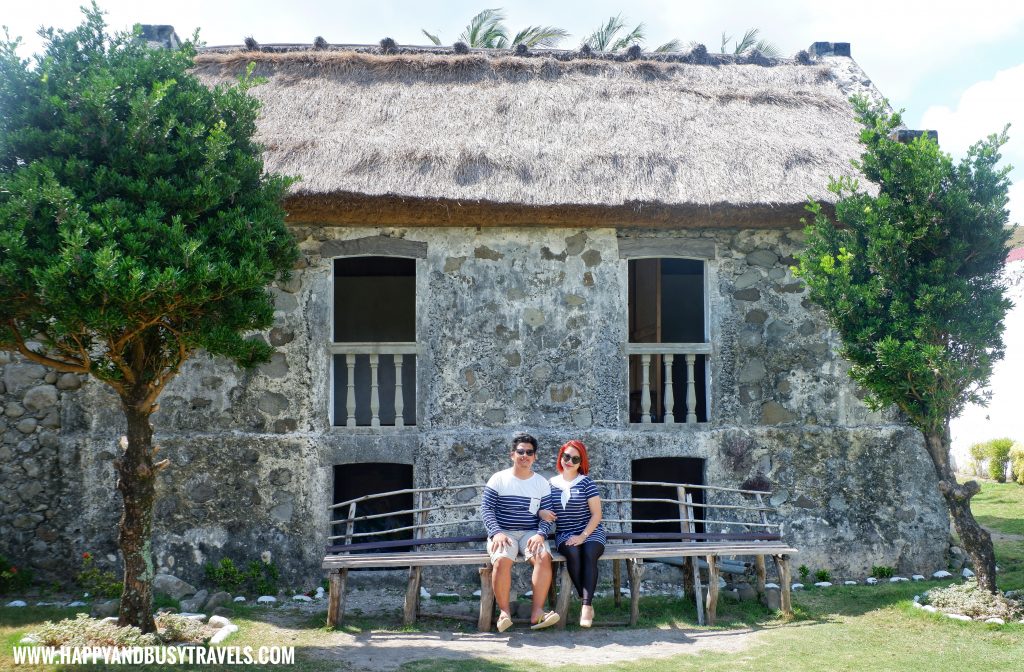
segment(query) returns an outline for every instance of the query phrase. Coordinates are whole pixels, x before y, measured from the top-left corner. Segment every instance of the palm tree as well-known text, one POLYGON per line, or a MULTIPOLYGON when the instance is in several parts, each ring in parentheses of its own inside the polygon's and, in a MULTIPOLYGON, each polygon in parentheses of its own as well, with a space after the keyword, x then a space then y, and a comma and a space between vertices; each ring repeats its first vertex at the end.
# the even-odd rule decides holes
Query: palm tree
MULTIPOLYGON (((763 39, 758 40, 759 29, 752 28, 747 30, 742 39, 734 43, 733 54, 742 56, 749 55, 756 52, 767 58, 775 58, 781 56, 781 51, 778 46, 763 39)), ((721 49, 721 53, 727 53, 728 41, 733 38, 727 35, 723 30, 722 36, 721 49)))
MULTIPOLYGON (((563 29, 550 26, 529 26, 519 32, 509 41, 508 31, 504 23, 505 16, 501 8, 485 9, 473 17, 458 39, 473 48, 513 48, 521 44, 529 48, 540 47, 553 47, 570 34, 563 29)), ((440 47, 441 41, 438 36, 423 29, 423 34, 434 44, 440 47)))
MULTIPOLYGON (((618 34, 626 27, 626 20, 620 14, 609 18, 607 22, 596 30, 583 41, 583 45, 587 46, 596 51, 609 51, 613 52, 628 48, 634 45, 642 46, 646 39, 644 23, 639 23, 628 33, 618 38, 618 34)), ((655 49, 656 52, 678 51, 681 45, 679 39, 673 39, 655 49)))

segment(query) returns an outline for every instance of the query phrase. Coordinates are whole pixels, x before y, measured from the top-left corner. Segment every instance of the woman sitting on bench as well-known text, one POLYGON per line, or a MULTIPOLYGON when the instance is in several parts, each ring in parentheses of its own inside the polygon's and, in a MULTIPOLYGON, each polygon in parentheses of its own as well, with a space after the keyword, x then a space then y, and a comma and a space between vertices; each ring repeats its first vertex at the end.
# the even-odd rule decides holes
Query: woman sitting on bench
POLYGON ((555 468, 561 473, 549 479, 552 487, 551 502, 555 512, 551 519, 557 519, 557 531, 556 544, 559 552, 565 557, 567 570, 582 603, 580 621, 580 627, 591 627, 594 616, 592 601, 598 578, 598 560, 604 551, 607 536, 602 524, 601 500, 596 485, 588 476, 589 464, 585 445, 579 440, 571 440, 560 447, 555 468))

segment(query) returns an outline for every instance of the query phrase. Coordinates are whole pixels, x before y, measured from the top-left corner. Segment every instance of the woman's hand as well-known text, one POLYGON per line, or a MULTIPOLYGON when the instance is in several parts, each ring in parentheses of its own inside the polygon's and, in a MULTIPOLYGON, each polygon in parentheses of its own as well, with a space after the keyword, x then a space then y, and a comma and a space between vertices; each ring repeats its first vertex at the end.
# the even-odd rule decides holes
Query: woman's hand
POLYGON ((586 541, 587 537, 581 534, 571 536, 565 543, 566 545, 571 546, 577 546, 581 545, 586 541))
POLYGON ((556 514, 550 510, 543 509, 538 512, 538 516, 543 520, 549 523, 555 522, 557 518, 556 514))

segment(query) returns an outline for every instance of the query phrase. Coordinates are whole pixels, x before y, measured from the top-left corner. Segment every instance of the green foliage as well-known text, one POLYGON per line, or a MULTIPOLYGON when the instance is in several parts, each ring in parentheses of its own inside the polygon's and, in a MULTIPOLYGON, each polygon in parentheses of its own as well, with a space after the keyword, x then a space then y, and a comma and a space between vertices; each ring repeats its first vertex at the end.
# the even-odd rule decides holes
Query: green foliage
POLYGON ((890 114, 858 97, 853 102, 863 128, 860 139, 866 150, 856 165, 878 190, 877 196, 861 189, 857 181, 845 177, 832 181, 828 188, 837 198, 834 224, 818 202, 808 204, 814 220, 807 228, 807 248, 799 257, 798 274, 808 283, 811 299, 825 309, 828 319, 843 339, 842 354, 852 362, 851 376, 868 391, 868 401, 875 409, 894 404, 926 435, 939 435, 968 402, 982 402, 993 364, 1004 355, 1002 319, 1010 305, 999 277, 1008 251, 1007 198, 1009 167, 997 168, 1000 147, 1007 141, 1006 130, 974 145, 958 165, 926 135, 904 145, 889 137, 901 124, 900 114, 890 114))
POLYGON ((820 569, 815 571, 814 575, 816 582, 827 582, 831 581, 831 574, 829 570, 824 569, 820 569))
POLYGON ((797 570, 802 582, 806 582, 810 575, 811 571, 807 565, 800 565, 797 570))
POLYGON ((131 33, 108 34, 101 14, 94 4, 79 27, 70 31, 45 29, 46 49, 32 68, 16 54, 17 41, 0 41, 0 348, 17 349, 39 363, 94 375, 146 411, 186 358, 201 348, 246 366, 268 359, 270 347, 243 334, 270 326, 274 311, 267 284, 290 269, 298 255, 294 239, 285 227, 281 202, 290 180, 264 173, 260 147, 253 139, 259 103, 247 94, 255 80, 248 74, 236 85, 209 88, 191 73, 195 44, 187 41, 179 50, 151 48, 131 33))
MULTIPOLYGON (((775 58, 781 56, 781 50, 775 44, 763 39, 758 39, 759 29, 755 28, 749 28, 740 40, 734 40, 731 53, 740 56, 745 55, 749 55, 756 52, 767 58, 775 58)), ((722 35, 720 52, 724 54, 729 52, 728 42, 734 38, 723 32, 722 35)))
POLYGON ((871 567, 871 576, 878 579, 888 579, 893 577, 895 572, 894 568, 890 566, 876 566, 871 567))
POLYGON ((989 476, 994 480, 1001 483, 1005 482, 1007 469, 1010 459, 1010 452, 1013 445, 1012 439, 1006 438, 992 439, 985 444, 988 460, 988 466, 989 476))
POLYGON ((278 591, 279 570, 275 563, 255 560, 248 563, 243 571, 229 558, 222 558, 218 564, 208 563, 204 566, 205 577, 215 584, 219 589, 232 593, 243 592, 260 595, 274 594, 278 591))
POLYGON ((1010 448, 1009 457, 1011 469, 1011 477, 1016 483, 1024 485, 1024 444, 1016 443, 1010 448))
POLYGON ((974 475, 980 476, 983 475, 983 470, 984 462, 987 457, 987 448, 985 442, 972 444, 969 448, 969 453, 971 457, 974 475))
POLYGON ((4 556, 0 555, 0 595, 7 594, 18 593, 24 591, 31 585, 33 574, 32 570, 24 567, 19 567, 8 561, 4 556))
POLYGON ((203 644, 208 642, 214 630, 202 623, 173 614, 161 614, 156 617, 158 633, 143 634, 138 627, 130 626, 119 627, 116 623, 91 618, 88 614, 80 613, 72 619, 64 619, 57 622, 47 621, 32 633, 42 646, 97 647, 156 646, 166 642, 185 642, 195 644, 203 644))
POLYGON ((91 553, 85 552, 82 556, 82 569, 76 576, 76 582, 83 591, 93 597, 116 598, 123 592, 123 583, 114 572, 107 570, 101 570, 95 563, 95 559, 91 553))
MULTIPOLYGON (((540 47, 553 47, 569 35, 564 29, 551 26, 529 26, 521 30, 509 41, 509 30, 504 23, 506 16, 501 8, 483 10, 473 17, 458 39, 473 48, 486 48, 509 49, 522 44, 529 48, 540 47)), ((423 29, 422 33, 434 44, 440 46, 441 40, 438 35, 423 29)))

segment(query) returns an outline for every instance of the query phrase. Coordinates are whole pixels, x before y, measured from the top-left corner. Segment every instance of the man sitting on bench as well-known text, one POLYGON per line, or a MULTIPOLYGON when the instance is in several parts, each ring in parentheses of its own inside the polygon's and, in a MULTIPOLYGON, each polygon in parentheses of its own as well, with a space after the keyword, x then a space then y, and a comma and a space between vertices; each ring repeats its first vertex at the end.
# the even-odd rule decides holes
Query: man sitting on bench
POLYGON ((495 600, 500 610, 497 626, 498 632, 505 632, 512 624, 510 609, 511 574, 513 562, 523 557, 533 565, 532 582, 533 592, 531 618, 531 629, 547 628, 557 623, 560 616, 554 611, 544 612, 543 608, 552 578, 552 561, 546 538, 551 530, 551 524, 540 519, 538 515, 543 503, 550 499, 550 487, 546 479, 531 470, 536 460, 537 440, 529 434, 518 434, 513 438, 511 455, 513 467, 496 473, 489 479, 483 493, 481 513, 488 535, 488 550, 492 564, 492 586, 495 600))

